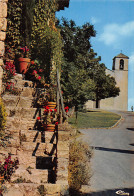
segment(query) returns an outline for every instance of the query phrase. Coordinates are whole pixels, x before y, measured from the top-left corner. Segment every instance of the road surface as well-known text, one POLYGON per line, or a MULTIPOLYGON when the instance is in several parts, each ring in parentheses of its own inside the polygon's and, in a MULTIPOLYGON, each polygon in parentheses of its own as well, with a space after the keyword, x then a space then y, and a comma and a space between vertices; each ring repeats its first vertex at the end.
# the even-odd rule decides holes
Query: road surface
POLYGON ((115 196, 120 194, 124 192, 127 195, 134 196, 134 112, 117 112, 122 116, 124 120, 121 120, 119 124, 115 128, 105 129, 83 129, 79 130, 84 134, 81 138, 93 148, 93 156, 91 160, 92 176, 90 182, 91 187, 91 192, 93 192, 88 195, 97 196, 102 195, 111 196, 115 196), (116 191, 118 191, 120 190, 119 194, 116 194, 116 191))

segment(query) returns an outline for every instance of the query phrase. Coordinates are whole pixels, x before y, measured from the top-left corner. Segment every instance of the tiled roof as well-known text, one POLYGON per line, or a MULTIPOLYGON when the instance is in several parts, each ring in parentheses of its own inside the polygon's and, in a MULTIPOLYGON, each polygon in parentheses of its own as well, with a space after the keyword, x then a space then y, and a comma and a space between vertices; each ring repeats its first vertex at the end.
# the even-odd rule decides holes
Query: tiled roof
POLYGON ((119 54, 113 58, 125 58, 129 59, 130 58, 122 53, 119 54))
POLYGON ((64 10, 65 7, 69 7, 69 0, 58 0, 59 7, 58 8, 58 12, 60 10, 64 10))

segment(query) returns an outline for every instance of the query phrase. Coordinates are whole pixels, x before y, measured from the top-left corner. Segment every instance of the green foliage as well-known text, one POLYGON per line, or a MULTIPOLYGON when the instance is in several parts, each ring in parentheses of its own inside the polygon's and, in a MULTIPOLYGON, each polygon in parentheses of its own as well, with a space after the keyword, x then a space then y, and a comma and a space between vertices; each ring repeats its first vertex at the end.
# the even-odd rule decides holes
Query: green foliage
POLYGON ((89 99, 93 98, 94 96, 93 90, 94 88, 94 84, 93 80, 91 80, 88 74, 88 68, 89 50, 91 46, 89 39, 93 36, 95 36, 95 32, 93 28, 93 26, 88 23, 87 23, 81 27, 76 26, 74 21, 68 21, 64 19, 62 19, 62 24, 59 25, 63 39, 64 47, 63 46, 64 56, 64 62, 62 66, 61 83, 62 83, 63 95, 64 99, 72 106, 76 106, 76 109, 79 104, 83 104, 89 99))
POLYGON ((91 176, 91 170, 89 162, 92 154, 91 151, 91 150, 88 145, 85 144, 80 141, 76 140, 74 140, 70 145, 69 165, 69 186, 71 195, 74 195, 74 191, 78 191, 81 187, 81 185, 85 185, 89 183, 89 180, 91 176))
POLYGON ((96 100, 96 104, 99 100, 104 99, 110 97, 114 97, 118 95, 119 95, 120 90, 117 86, 116 88, 116 82, 114 77, 110 77, 112 76, 106 74, 106 68, 104 64, 102 62, 101 64, 99 63, 100 59, 98 58, 95 59, 95 55, 96 55, 92 49, 92 56, 90 60, 89 69, 89 74, 90 78, 94 81, 95 85, 94 91, 95 93, 95 97, 91 100, 96 100))
POLYGON ((8 3, 8 9, 7 22, 7 26, 6 43, 15 50, 22 42, 21 26, 22 22, 22 0, 9 0, 8 3))
POLYGON ((60 34, 58 29, 56 29, 55 24, 55 13, 57 6, 56 2, 53 0, 51 1, 47 0, 43 0, 41 1, 36 1, 35 7, 34 10, 34 18, 32 32, 32 44, 31 42, 32 55, 33 59, 37 59, 40 63, 42 67, 41 67, 44 71, 45 77, 47 78, 48 82, 54 81, 55 73, 53 75, 54 70, 52 70, 52 66, 55 67, 59 67, 61 66, 62 56, 62 43, 60 34), (50 75, 51 73, 51 77, 49 77, 50 75))
POLYGON ((106 68, 104 64, 100 64, 99 62, 101 59, 100 57, 96 57, 97 55, 91 47, 90 40, 91 37, 95 36, 95 32, 93 26, 87 23, 81 27, 76 26, 74 21, 70 20, 69 23, 66 19, 62 19, 62 24, 58 25, 61 29, 61 34, 63 38, 64 44, 64 63, 62 67, 62 73, 61 77, 62 81, 63 95, 66 101, 67 101, 72 105, 78 107, 78 105, 83 104, 89 99, 94 100, 98 103, 99 100, 110 97, 114 97, 119 95, 119 89, 116 85, 115 79, 109 75, 106 75, 106 68))
POLYGON ((40 195, 43 196, 44 196, 47 190, 46 189, 44 186, 45 185, 41 185, 37 187, 37 189, 40 195))
POLYGON ((4 129, 5 131, 6 117, 7 116, 6 111, 1 97, 0 99, 0 138, 3 134, 4 129))

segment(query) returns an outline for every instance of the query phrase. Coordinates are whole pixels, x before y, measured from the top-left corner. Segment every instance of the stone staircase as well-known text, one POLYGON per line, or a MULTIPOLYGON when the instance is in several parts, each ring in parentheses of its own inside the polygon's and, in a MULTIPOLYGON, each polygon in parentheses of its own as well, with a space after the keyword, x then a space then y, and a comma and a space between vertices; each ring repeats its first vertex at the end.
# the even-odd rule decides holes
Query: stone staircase
MULTIPOLYGON (((12 155, 12 159, 18 157, 19 161, 19 167, 13 175, 10 182, 17 183, 21 180, 22 183, 26 183, 25 186, 31 183, 38 184, 36 185, 42 184, 50 189, 50 184, 54 187, 54 184, 62 184, 63 189, 68 189, 68 170, 69 148, 69 141, 68 143, 69 136, 69 132, 65 133, 62 129, 57 132, 50 132, 38 130, 37 123, 37 117, 43 113, 43 108, 34 108, 34 103, 36 102, 38 93, 42 89, 34 88, 33 82, 27 80, 23 80, 22 74, 17 74, 14 79, 15 87, 21 92, 20 95, 4 94, 3 98, 7 113, 7 118, 6 131, 11 135, 10 141, 6 149, 6 153, 10 152, 12 155), (49 182, 49 186, 47 185, 49 182)), ((5 154, 5 149, 0 148, 1 153, 5 154)), ((65 191, 66 193, 62 195, 68 195, 68 191, 65 191)), ((52 195, 60 195, 59 192, 52 195)), ((45 194, 50 196, 51 194, 45 194)))

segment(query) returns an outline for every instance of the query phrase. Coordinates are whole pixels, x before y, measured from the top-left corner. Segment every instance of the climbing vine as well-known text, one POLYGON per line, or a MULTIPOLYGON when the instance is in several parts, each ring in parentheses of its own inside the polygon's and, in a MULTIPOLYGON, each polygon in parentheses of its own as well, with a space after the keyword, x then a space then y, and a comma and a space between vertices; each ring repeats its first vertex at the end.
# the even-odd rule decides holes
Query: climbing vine
POLYGON ((10 47, 14 48, 14 50, 19 46, 22 41, 21 27, 22 19, 22 0, 9 0, 8 2, 8 6, 7 23, 7 27, 6 42, 10 47))
POLYGON ((55 27, 55 13, 57 9, 57 4, 55 0, 50 0, 52 1, 46 0, 37 0, 35 4, 34 13, 34 19, 32 31, 32 43, 31 41, 32 57, 33 57, 39 60, 42 67, 45 71, 47 82, 51 82, 54 78, 55 73, 55 69, 52 70, 52 68, 59 67, 61 66, 62 58, 62 43, 60 34, 59 30, 55 27))

